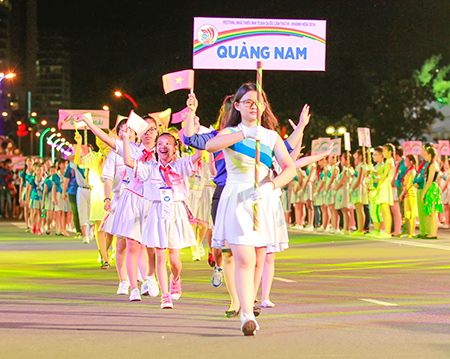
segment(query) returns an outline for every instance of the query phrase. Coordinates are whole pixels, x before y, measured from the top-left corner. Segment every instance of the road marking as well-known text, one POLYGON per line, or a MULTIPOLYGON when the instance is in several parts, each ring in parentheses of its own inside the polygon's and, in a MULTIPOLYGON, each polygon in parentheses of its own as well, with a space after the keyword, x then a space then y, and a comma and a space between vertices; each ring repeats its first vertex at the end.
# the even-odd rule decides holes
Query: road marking
POLYGON ((373 299, 370 299, 360 298, 357 300, 359 300, 376 304, 384 306, 398 306, 398 304, 386 302, 373 299))
POLYGON ((411 246, 422 247, 435 249, 439 249, 446 250, 450 251, 450 246, 446 246, 433 244, 423 243, 414 242, 401 240, 388 239, 384 239, 368 238, 368 239, 376 241, 386 242, 396 244, 410 245, 411 246))
POLYGON ((10 224, 20 229, 24 229, 26 228, 26 224, 23 222, 11 222, 10 224))
POLYGON ((289 283, 295 283, 295 281, 293 280, 291 280, 279 277, 274 277, 274 280, 276 280, 289 283))

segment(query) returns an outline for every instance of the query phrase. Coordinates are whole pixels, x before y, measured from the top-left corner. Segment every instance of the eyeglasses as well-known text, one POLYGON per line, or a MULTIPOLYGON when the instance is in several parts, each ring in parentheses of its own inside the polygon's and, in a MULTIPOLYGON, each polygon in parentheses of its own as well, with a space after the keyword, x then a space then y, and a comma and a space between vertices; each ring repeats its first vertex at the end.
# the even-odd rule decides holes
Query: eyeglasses
POLYGON ((152 127, 146 132, 152 133, 156 132, 158 129, 156 127, 152 127))
MULTIPOLYGON (((257 103, 251 100, 247 100, 245 101, 240 101, 239 103, 245 104, 244 105, 245 107, 249 109, 250 109, 254 106, 258 107, 257 106, 257 103)), ((260 105, 263 106, 266 104, 263 102, 261 102, 260 105)))

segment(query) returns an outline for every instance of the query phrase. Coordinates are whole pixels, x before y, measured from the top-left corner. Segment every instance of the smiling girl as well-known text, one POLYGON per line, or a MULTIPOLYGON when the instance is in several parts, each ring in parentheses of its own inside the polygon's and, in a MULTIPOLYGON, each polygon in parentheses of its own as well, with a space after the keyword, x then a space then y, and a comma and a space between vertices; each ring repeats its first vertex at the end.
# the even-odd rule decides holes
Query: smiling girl
POLYGON ((157 162, 151 162, 133 161, 130 156, 128 136, 125 136, 124 157, 124 164, 133 169, 134 177, 144 181, 145 212, 146 216, 143 220, 142 242, 148 247, 156 249, 157 257, 157 268, 158 278, 162 293, 161 308, 173 308, 173 300, 178 300, 181 295, 181 270, 182 266, 180 257, 181 249, 195 245, 196 239, 188 217, 189 212, 185 203, 188 199, 188 178, 195 173, 197 161, 202 157, 202 151, 197 151, 194 155, 179 159, 175 162, 178 145, 174 136, 169 133, 161 133, 156 141, 157 162), (169 293, 166 264, 167 260, 167 250, 169 250, 169 257, 172 273, 169 293))
MULTIPOLYGON (((130 297, 130 301, 140 301, 141 298, 137 284, 138 260, 140 250, 146 248, 140 243, 142 242, 143 194, 143 182, 136 178, 130 168, 127 168, 127 175, 130 180, 123 193, 118 200, 115 216, 111 231, 119 240, 125 240, 126 244, 126 265, 130 283, 125 280, 119 283, 118 294, 127 294, 129 285, 131 288, 130 297)), ((142 143, 139 145, 132 142, 130 145, 130 151, 132 159, 144 161, 152 161, 154 158, 154 152, 155 138, 157 134, 157 121, 151 117, 148 117, 144 120, 150 125, 148 131, 141 136, 142 143)), ((122 139, 120 140, 111 137, 103 131, 85 116, 81 115, 71 116, 75 122, 84 121, 87 125, 98 138, 109 146, 119 155, 123 157, 124 138, 129 141, 130 132, 122 133, 122 139)), ((153 278, 151 285, 157 287, 156 279, 154 278, 155 266, 155 250, 147 247, 149 269, 148 270, 148 275, 153 278)))

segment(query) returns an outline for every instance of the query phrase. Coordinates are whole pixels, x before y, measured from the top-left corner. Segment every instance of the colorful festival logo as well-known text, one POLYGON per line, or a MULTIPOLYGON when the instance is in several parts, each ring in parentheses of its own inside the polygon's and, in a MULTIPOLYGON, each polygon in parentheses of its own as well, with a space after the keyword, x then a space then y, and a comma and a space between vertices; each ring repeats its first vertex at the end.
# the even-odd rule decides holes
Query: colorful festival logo
POLYGON ((207 46, 210 45, 214 44, 217 40, 218 36, 218 32, 217 30, 214 26, 210 25, 207 24, 200 27, 197 34, 198 41, 202 44, 207 46))

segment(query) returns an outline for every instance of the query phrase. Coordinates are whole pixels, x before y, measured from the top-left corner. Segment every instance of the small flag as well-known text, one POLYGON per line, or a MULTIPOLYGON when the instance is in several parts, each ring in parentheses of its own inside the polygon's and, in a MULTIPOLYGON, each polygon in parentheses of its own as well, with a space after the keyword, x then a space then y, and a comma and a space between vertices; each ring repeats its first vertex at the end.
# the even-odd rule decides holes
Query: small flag
POLYGON ((194 89, 194 70, 184 70, 180 71, 166 74, 162 76, 163 86, 165 94, 176 90, 183 89, 194 89))
POLYGON ((150 125, 132 110, 129 115, 128 117, 127 126, 136 132, 137 136, 140 137, 147 132, 150 127, 150 125))
POLYGON ((178 123, 185 121, 188 117, 189 112, 189 108, 187 107, 181 111, 173 114, 171 123, 173 124, 178 123))
POLYGON ((58 114, 59 114, 57 126, 59 131, 61 129, 63 124, 67 121, 69 120, 71 115, 67 112, 61 109, 59 109, 58 114))
POLYGON ((152 113, 148 113, 150 114, 148 115, 152 117, 158 122, 159 126, 163 126, 165 131, 167 129, 170 121, 171 111, 172 111, 171 108, 169 108, 164 111, 152 113))
POLYGON ((116 128, 117 126, 123 119, 127 119, 127 117, 126 116, 118 115, 117 116, 115 126, 116 128))

